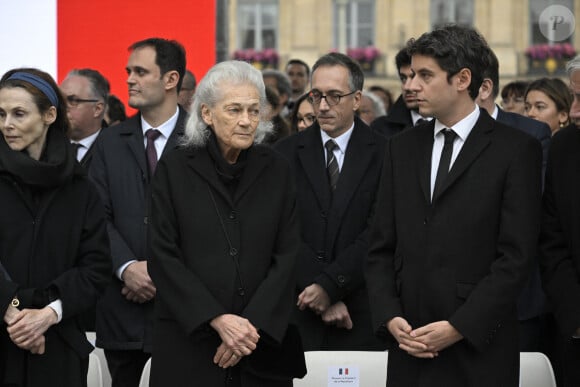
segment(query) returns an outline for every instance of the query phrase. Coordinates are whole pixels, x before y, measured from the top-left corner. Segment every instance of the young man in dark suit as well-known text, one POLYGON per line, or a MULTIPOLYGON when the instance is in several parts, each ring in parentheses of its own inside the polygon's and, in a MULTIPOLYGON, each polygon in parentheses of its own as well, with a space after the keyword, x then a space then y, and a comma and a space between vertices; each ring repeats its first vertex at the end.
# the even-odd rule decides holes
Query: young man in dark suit
POLYGON ((540 262, 543 285, 557 324, 555 335, 560 360, 554 365, 558 386, 570 387, 580 385, 580 311, 580 228, 580 208, 579 204, 580 192, 580 56, 577 56, 566 65, 574 100, 569 114, 574 123, 556 133, 552 140, 547 166, 542 215, 542 228, 540 240, 541 257, 540 262))
POLYGON ((113 265, 113 278, 97 308, 96 330, 98 347, 104 348, 114 387, 119 386, 137 386, 144 365, 151 353, 151 338, 153 305, 156 289, 147 271, 147 206, 149 186, 157 160, 163 153, 175 147, 184 127, 187 112, 178 107, 177 100, 185 69, 185 51, 179 42, 156 38, 151 38, 132 44, 126 69, 128 76, 129 106, 139 110, 138 114, 116 126, 115 130, 106 131, 97 141, 90 176, 95 183, 103 200, 109 221, 108 227, 113 265))
POLYGON ((387 386, 517 386, 519 371, 516 300, 528 276, 537 247, 541 185, 541 148, 538 141, 516 129, 511 128, 495 121, 475 104, 484 71, 490 64, 485 53, 489 49, 484 39, 471 28, 449 26, 423 35, 408 44, 414 76, 410 87, 416 91, 420 113, 435 117, 433 121, 404 131, 387 144, 376 212, 372 229, 366 274, 375 331, 397 341, 389 350, 387 386))
POLYGON ((320 58, 313 67, 310 96, 318 122, 307 129, 276 144, 276 148, 289 160, 297 182, 297 199, 301 224, 302 242, 297 264, 297 305, 295 316, 302 337, 305 350, 373 350, 384 349, 384 344, 373 335, 368 304, 368 298, 363 276, 363 265, 368 246, 368 225, 374 205, 384 150, 384 138, 373 133, 354 113, 359 108, 364 79, 360 66, 345 54, 331 53, 320 58))

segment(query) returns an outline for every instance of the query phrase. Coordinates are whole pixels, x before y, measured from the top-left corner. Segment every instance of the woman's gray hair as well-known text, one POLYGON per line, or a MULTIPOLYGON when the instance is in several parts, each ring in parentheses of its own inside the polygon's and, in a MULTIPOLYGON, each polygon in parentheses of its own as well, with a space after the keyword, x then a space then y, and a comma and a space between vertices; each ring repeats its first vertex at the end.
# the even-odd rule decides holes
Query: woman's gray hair
POLYGON ((579 54, 568 62, 566 65, 566 70, 567 74, 570 78, 573 72, 580 70, 580 54, 579 54))
POLYGON ((196 89, 193 102, 191 106, 191 112, 186 124, 185 132, 180 145, 186 146, 201 147, 205 146, 209 137, 210 130, 202 118, 202 104, 213 108, 223 97, 223 90, 224 84, 231 85, 249 84, 255 87, 259 93, 260 107, 260 121, 258 125, 254 139, 254 143, 260 143, 273 130, 271 121, 264 121, 263 118, 268 110, 266 98, 264 82, 261 72, 246 62, 240 61, 224 61, 213 66, 203 78, 196 89))
POLYGON ((370 99, 372 103, 374 112, 376 117, 382 116, 386 115, 386 112, 383 101, 375 94, 365 89, 365 90, 362 91, 362 95, 370 99))

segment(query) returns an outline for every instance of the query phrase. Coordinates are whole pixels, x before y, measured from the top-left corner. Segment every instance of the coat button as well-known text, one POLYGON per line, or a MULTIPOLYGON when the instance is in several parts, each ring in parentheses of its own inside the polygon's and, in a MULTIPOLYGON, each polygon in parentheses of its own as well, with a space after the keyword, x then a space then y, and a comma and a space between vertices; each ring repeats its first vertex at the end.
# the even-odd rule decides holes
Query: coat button
POLYGON ((428 218, 424 218, 423 223, 425 225, 429 224, 428 223, 428 218))
POLYGON ((238 254, 237 249, 232 247, 229 252, 230 256, 236 256, 238 254))
POLYGON ((338 274, 337 279, 340 284, 344 284, 345 280, 345 277, 343 275, 339 275, 338 274))
POLYGON ((146 215, 144 218, 144 224, 148 224, 148 218, 146 215))
POLYGON ((229 215, 229 219, 231 220, 235 220, 237 217, 237 215, 235 211, 231 211, 229 215))
POLYGON ((242 296, 242 298, 245 294, 245 289, 243 288, 238 288, 238 292, 239 296, 242 296))
POLYGON ((317 254, 316 259, 319 261, 323 261, 325 258, 325 252, 323 251, 317 251, 317 254))
POLYGON ((327 213, 326 211, 322 211, 321 213, 321 217, 323 218, 327 218, 327 213))

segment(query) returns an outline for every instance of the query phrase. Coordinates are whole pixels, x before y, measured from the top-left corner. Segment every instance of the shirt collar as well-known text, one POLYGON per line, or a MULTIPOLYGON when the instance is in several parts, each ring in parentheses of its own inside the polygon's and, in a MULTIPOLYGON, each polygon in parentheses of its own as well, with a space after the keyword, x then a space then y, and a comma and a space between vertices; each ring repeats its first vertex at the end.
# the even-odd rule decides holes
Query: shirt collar
POLYGON ((70 142, 75 142, 80 144, 85 148, 90 148, 92 144, 93 143, 100 132, 101 129, 99 129, 99 130, 92 134, 78 141, 72 141, 70 142))
POLYGON ((418 112, 414 110, 410 110, 411 117, 414 127, 417 123, 417 121, 421 119, 429 121, 433 118, 431 117, 425 117, 421 116, 418 112))
POLYGON ((323 146, 330 139, 334 140, 338 146, 340 151, 344 154, 346 150, 346 149, 354 128, 354 121, 353 123, 349 129, 342 134, 335 138, 330 137, 327 133, 320 129, 322 140, 323 146))
POLYGON ((173 116, 163 123, 157 127, 154 127, 147 122, 141 114, 141 126, 143 131, 143 135, 150 129, 154 128, 160 131, 165 138, 169 138, 177 122, 178 117, 179 113, 179 109, 180 108, 176 107, 176 111, 173 116))
POLYGON ((498 115, 499 111, 498 105, 494 104, 494 109, 491 115, 491 117, 495 120, 497 120, 498 115))
MULTIPOLYGON (((479 117, 480 113, 479 106, 475 105, 473 112, 472 112, 454 125, 451 128, 462 141, 465 141, 468 136, 473 128, 479 117)), ((449 127, 447 127, 438 120, 436 120, 434 130, 434 138, 441 131, 449 127)))

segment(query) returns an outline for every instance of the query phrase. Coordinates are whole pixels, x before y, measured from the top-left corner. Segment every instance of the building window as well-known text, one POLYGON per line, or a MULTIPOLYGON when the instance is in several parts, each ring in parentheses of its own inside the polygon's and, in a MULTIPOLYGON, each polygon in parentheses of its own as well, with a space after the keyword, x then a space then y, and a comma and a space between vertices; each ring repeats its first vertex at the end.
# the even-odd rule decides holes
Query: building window
POLYGON ((433 30, 451 23, 464 26, 473 26, 473 12, 474 14, 473 0, 431 0, 431 25, 433 30))
POLYGON ((348 1, 342 0, 334 0, 334 46, 339 48, 340 44, 338 40, 340 28, 345 28, 346 32, 346 47, 364 47, 374 45, 374 28, 375 0, 352 0, 348 1), (344 10, 346 14, 346 25, 342 27, 342 23, 340 19, 341 7, 345 7, 344 10))
POLYGON ((564 17, 556 20, 552 17, 546 17, 540 18, 544 10, 548 7, 553 5, 557 5, 565 7, 574 15, 574 0, 530 0, 530 26, 531 30, 530 37, 530 45, 557 42, 564 43, 566 42, 571 43, 572 39, 572 33, 574 26, 570 23, 571 19, 564 17), (570 31, 570 35, 563 39, 558 36, 562 30, 570 31), (550 33, 555 34, 551 39, 550 33))
POLYGON ((274 50, 277 46, 278 34, 277 28, 278 22, 278 0, 240 0, 238 7, 238 35, 237 47, 240 49, 254 49, 259 51, 270 48, 274 50))

